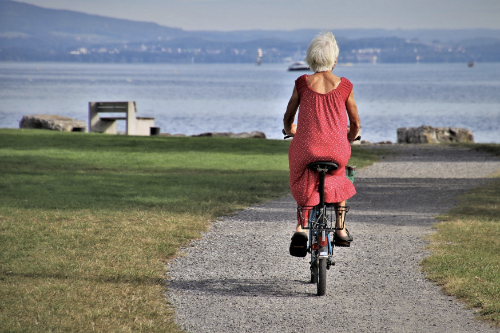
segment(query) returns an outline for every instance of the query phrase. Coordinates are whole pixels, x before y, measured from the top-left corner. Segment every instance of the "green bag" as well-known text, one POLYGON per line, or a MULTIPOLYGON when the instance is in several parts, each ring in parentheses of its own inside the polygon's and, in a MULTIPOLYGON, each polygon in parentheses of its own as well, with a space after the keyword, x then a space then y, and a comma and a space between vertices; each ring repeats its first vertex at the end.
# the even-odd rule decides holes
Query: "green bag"
POLYGON ((346 168, 346 175, 349 180, 353 183, 354 181, 355 172, 356 168, 355 166, 348 166, 348 165, 344 168, 346 168))

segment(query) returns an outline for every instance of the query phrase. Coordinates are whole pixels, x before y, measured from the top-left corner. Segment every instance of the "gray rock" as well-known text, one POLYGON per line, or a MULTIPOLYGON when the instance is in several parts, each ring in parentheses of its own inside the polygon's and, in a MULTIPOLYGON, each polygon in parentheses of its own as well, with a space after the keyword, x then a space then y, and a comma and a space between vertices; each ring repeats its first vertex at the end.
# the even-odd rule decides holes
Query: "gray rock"
POLYGON ((237 134, 230 132, 208 132, 196 135, 193 135, 193 137, 220 137, 241 138, 264 138, 265 140, 266 136, 265 133, 258 131, 252 131, 254 132, 249 132, 237 133, 237 134))
POLYGON ((265 133, 258 131, 255 131, 251 132, 245 132, 231 135, 231 137, 236 138, 261 138, 266 139, 266 137, 265 133))
POLYGON ((199 134, 193 135, 191 136, 193 137, 229 137, 232 135, 234 135, 234 133, 228 132, 207 132, 199 134))
POLYGON ((40 115, 24 115, 20 122, 19 128, 30 129, 43 129, 60 131, 69 132, 86 132, 87 128, 84 121, 56 115, 48 115, 42 114, 40 115))
POLYGON ((415 128, 416 127, 398 128, 397 131, 397 135, 398 143, 410 143, 414 144, 437 143, 464 142, 474 142, 473 134, 470 130, 463 128, 441 127, 433 127, 425 125, 415 128))
POLYGON ((165 133, 161 133, 160 136, 165 137, 185 137, 188 135, 182 134, 177 134, 165 133))

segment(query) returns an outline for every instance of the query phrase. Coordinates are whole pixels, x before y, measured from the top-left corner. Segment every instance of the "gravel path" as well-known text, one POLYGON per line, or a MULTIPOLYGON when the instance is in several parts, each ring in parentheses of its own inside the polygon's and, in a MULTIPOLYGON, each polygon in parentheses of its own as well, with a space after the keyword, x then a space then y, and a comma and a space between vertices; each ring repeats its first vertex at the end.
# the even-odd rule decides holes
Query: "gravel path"
POLYGON ((474 311, 465 309, 464 305, 441 292, 439 287, 426 280, 420 270, 419 263, 428 253, 425 249, 426 243, 421 237, 432 232, 431 226, 436 223, 434 216, 447 211, 457 203, 456 197, 465 190, 487 183, 486 176, 500 169, 500 160, 467 149, 420 145, 393 145, 380 147, 373 146, 369 149, 383 149, 390 152, 379 163, 357 172, 355 182, 358 194, 348 202, 352 208, 347 217, 347 226, 355 238, 351 248, 336 248, 336 265, 328 271, 327 296, 316 297, 316 286, 307 282, 309 278, 308 258, 293 258, 288 253, 288 245, 295 226, 295 203, 290 196, 244 210, 233 216, 217 220, 202 239, 192 242, 191 246, 182 250, 183 254, 169 264, 169 299, 176 308, 176 322, 189 332, 464 332, 500 332, 496 329, 475 319, 474 311))

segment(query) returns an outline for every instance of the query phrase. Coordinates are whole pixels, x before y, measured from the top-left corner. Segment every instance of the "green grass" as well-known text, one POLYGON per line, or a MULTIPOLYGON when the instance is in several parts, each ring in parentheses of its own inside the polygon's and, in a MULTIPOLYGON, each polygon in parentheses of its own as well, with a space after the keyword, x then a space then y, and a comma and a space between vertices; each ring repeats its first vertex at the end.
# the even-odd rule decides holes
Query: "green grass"
MULTIPOLYGON (((437 232, 430 237, 432 255, 423 261, 423 267, 427 277, 441 285, 448 294, 456 296, 463 300, 471 307, 478 308, 482 317, 496 326, 500 326, 500 176, 498 173, 489 185, 472 190, 460 197, 461 204, 441 217, 442 222, 436 225, 437 232)), ((500 145, 465 145, 470 148, 500 156, 500 145)))
MULTIPOLYGON (((212 138, 135 137, 52 132, 39 130, 5 130, 0 130, 0 332, 108 332, 121 331, 180 332, 173 319, 173 310, 165 299, 165 263, 189 240, 198 237, 216 217, 230 213, 256 203, 282 196, 289 192, 287 154, 289 142, 277 140, 212 138)), ((377 156, 354 147, 350 165, 363 167, 377 160, 377 156)))

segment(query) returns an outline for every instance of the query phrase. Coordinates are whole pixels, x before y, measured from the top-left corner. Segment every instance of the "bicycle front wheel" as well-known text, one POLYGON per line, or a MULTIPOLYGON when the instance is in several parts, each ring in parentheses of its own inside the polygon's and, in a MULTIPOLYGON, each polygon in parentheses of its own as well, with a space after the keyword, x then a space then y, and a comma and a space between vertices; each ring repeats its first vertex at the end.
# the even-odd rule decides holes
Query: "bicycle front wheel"
POLYGON ((317 290, 317 294, 318 296, 322 296, 326 294, 326 280, 327 262, 327 258, 320 258, 319 261, 318 269, 317 290))

